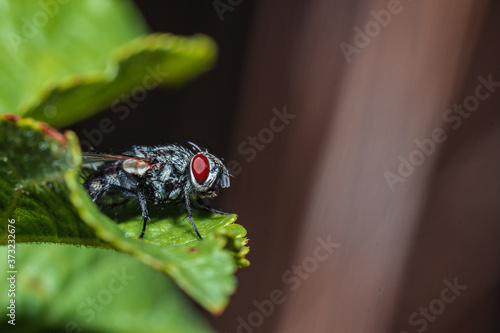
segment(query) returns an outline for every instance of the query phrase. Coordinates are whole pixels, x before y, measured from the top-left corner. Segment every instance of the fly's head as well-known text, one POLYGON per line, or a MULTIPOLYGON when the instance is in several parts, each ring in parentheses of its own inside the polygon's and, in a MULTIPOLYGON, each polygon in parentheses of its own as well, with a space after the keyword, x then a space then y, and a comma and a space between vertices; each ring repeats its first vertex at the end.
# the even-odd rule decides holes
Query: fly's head
POLYGON ((228 188, 230 185, 229 172, 220 159, 205 151, 200 151, 193 156, 190 162, 190 178, 193 189, 200 198, 211 198, 216 196, 219 188, 228 188))

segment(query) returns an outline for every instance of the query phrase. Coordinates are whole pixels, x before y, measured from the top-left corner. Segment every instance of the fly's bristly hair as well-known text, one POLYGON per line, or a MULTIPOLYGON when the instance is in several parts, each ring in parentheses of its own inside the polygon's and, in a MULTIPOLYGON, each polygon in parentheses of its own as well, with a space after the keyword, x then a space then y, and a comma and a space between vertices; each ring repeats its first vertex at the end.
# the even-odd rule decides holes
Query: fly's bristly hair
POLYGON ((215 197, 221 188, 226 188, 230 186, 230 174, 220 159, 192 142, 188 142, 189 148, 176 144, 149 146, 133 146, 115 154, 95 153, 83 153, 84 166, 94 168, 95 172, 86 177, 84 185, 94 202, 101 206, 108 206, 124 200, 137 200, 142 208, 143 228, 140 238, 144 236, 147 220, 150 220, 147 205, 148 201, 158 205, 174 202, 180 202, 185 205, 188 217, 198 237, 202 238, 198 231, 191 214, 191 205, 221 214, 227 214, 216 210, 204 204, 202 200, 215 197))

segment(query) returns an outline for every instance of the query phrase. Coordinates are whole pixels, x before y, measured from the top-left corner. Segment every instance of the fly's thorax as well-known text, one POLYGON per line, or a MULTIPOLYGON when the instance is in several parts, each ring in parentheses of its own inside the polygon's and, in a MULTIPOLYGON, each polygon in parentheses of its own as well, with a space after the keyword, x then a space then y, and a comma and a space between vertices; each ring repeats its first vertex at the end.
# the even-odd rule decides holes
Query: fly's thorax
POLYGON ((174 146, 168 146, 167 150, 162 150, 156 157, 157 160, 163 164, 170 167, 170 171, 184 174, 188 167, 191 158, 191 154, 186 150, 182 147, 173 145, 174 146))
POLYGON ((145 189, 146 189, 148 193, 150 198, 153 198, 153 202, 156 204, 160 204, 160 203, 164 202, 168 194, 166 192, 163 185, 163 182, 159 181, 158 177, 153 177, 149 176, 144 179, 145 185, 145 189))
POLYGON ((178 160, 174 162, 172 159, 167 159, 162 162, 158 162, 154 164, 149 172, 145 174, 146 187, 150 189, 151 197, 154 197, 154 204, 159 204, 166 203, 177 200, 182 192, 188 181, 186 174, 186 170, 179 171, 178 167, 180 167, 182 163, 178 160))

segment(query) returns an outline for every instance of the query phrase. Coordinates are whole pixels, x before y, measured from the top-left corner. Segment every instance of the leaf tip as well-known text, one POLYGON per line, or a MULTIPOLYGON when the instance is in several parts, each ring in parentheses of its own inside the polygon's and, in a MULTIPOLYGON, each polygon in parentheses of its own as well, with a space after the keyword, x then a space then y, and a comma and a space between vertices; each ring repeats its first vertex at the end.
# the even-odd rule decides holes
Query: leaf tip
POLYGON ((44 123, 40 123, 40 129, 48 136, 65 145, 67 143, 67 139, 65 135, 61 133, 57 130, 44 123))
POLYGON ((213 316, 218 317, 222 315, 223 314, 226 307, 227 306, 216 306, 211 309, 210 308, 210 312, 213 316))
POLYGON ((21 118, 17 115, 11 114, 4 114, 3 117, 5 120, 10 121, 15 123, 19 122, 21 118))

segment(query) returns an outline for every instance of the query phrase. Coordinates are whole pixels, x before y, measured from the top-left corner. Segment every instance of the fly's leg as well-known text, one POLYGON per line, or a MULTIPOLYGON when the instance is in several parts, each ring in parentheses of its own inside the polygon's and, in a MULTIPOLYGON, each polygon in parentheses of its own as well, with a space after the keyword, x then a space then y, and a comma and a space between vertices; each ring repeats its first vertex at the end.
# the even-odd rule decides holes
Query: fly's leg
POLYGON ((221 215, 231 215, 231 213, 227 213, 216 209, 209 206, 204 206, 203 208, 211 212, 221 215))
POLYGON ((93 202, 96 202, 104 193, 105 192, 111 188, 110 186, 103 186, 99 191, 92 196, 91 194, 91 197, 93 202))
POLYGON ((190 206, 190 202, 189 193, 186 187, 184 187, 184 191, 185 201, 186 205, 187 213, 188 218, 196 233, 200 240, 203 239, 201 235, 200 235, 196 226, 192 218, 191 210, 190 206))
POLYGON ((96 203, 102 195, 106 192, 110 190, 115 190, 122 193, 129 193, 129 195, 135 195, 135 193, 129 190, 119 186, 106 184, 101 187, 95 194, 89 194, 91 197, 93 202, 96 203))
POLYGON ((197 200, 196 203, 196 208, 207 210, 207 211, 221 215, 231 215, 231 213, 221 212, 223 211, 218 210, 207 205, 200 200, 197 200))
POLYGON ((143 222, 143 226, 141 234, 138 239, 142 239, 145 233, 146 229, 146 224, 148 220, 151 220, 147 209, 147 203, 144 195, 141 189, 140 191, 140 188, 137 192, 137 197, 140 204, 141 205, 143 222))
POLYGON ((142 239, 145 233, 147 220, 151 220, 148 212, 147 205, 145 197, 143 193, 140 189, 135 193, 134 192, 119 186, 113 185, 105 185, 100 189, 93 195, 91 195, 93 202, 96 202, 106 191, 110 190, 114 190, 118 191, 122 193, 127 193, 131 198, 136 197, 140 204, 142 210, 143 226, 142 231, 138 239, 142 239))

